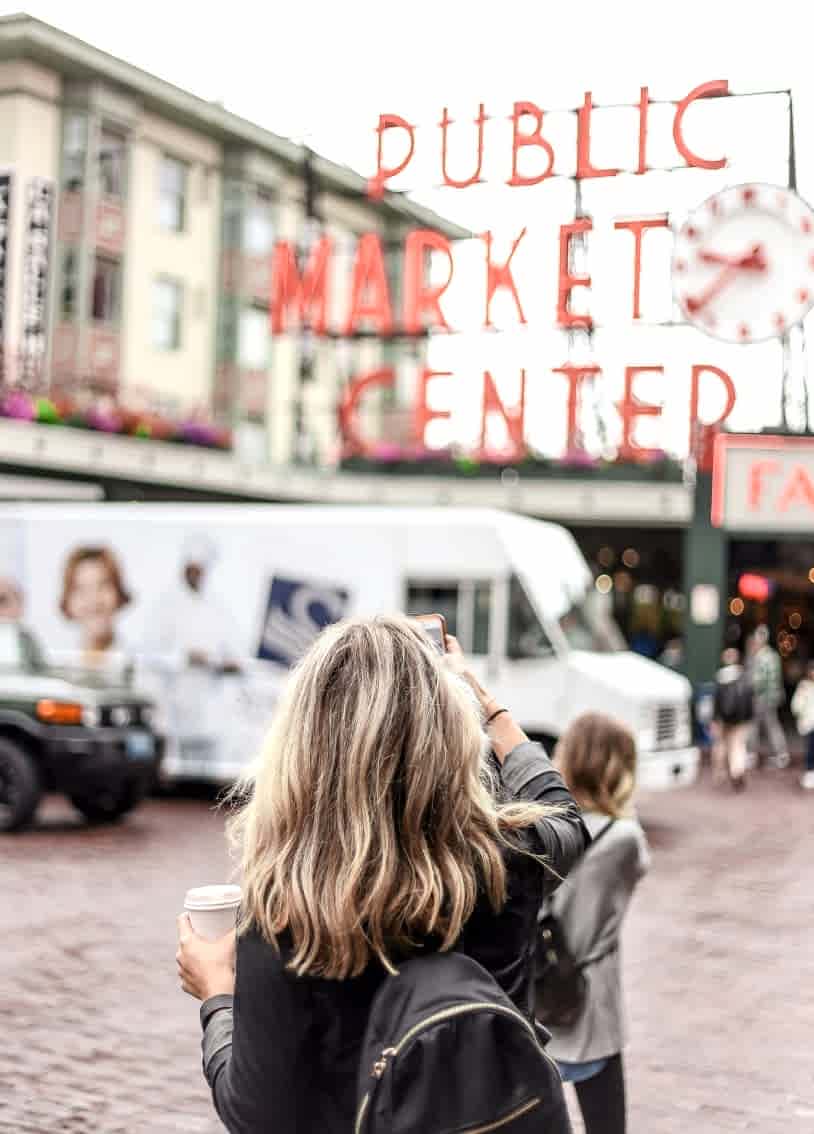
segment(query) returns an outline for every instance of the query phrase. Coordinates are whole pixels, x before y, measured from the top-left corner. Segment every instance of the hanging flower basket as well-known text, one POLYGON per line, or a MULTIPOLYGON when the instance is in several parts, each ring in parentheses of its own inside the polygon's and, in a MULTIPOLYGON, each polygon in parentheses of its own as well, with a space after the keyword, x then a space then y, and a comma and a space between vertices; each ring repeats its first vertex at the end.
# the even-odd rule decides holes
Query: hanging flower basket
POLYGON ((231 432, 210 422, 200 419, 177 421, 160 414, 131 409, 109 401, 85 405, 68 396, 58 395, 53 398, 40 397, 34 398, 23 390, 9 389, 0 392, 0 418, 57 426, 63 426, 142 439, 166 441, 195 446, 228 450, 232 445, 231 432))

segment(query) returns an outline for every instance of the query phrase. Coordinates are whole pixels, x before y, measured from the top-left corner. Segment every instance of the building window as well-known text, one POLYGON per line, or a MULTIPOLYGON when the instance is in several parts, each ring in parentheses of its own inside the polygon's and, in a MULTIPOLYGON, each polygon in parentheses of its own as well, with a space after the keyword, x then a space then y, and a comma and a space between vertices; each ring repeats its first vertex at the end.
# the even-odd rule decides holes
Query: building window
POLYGON ((181 323, 183 296, 183 288, 180 282, 165 278, 155 279, 153 286, 152 327, 152 346, 160 350, 175 350, 181 346, 181 323))
POLYGON ((108 323, 117 323, 119 319, 121 296, 121 266, 118 261, 102 256, 95 256, 94 267, 91 312, 93 320, 108 323))
POLYGON ((407 614, 412 616, 433 613, 441 614, 445 618, 448 633, 458 635, 458 616, 459 588, 457 584, 442 585, 433 585, 417 581, 408 583, 407 596, 407 614))
POLYGON ((489 653, 490 637, 491 587, 490 583, 476 583, 473 588, 473 609, 472 644, 470 652, 476 655, 485 655, 489 653))
POLYGON ((536 659, 552 656, 554 651, 536 612, 519 579, 513 575, 510 583, 508 641, 507 656, 512 659, 536 659))
POLYGON ((124 135, 109 128, 102 127, 98 158, 99 188, 102 195, 115 198, 123 198, 125 191, 126 153, 126 140, 124 135))
POLYGON ((62 180, 64 190, 73 192, 81 190, 84 183, 87 142, 87 115, 78 113, 70 113, 65 116, 63 136, 62 180))
POLYGON ((271 254, 274 242, 273 201, 272 195, 267 191, 258 189, 251 196, 246 210, 243 246, 245 254, 256 257, 265 257, 271 254))
POLYGON ((251 306, 241 309, 239 320, 238 345, 238 361, 241 369, 250 370, 267 370, 269 365, 269 318, 267 309, 263 307, 251 306))
POLYGON ((74 320, 78 315, 78 296, 79 256, 75 249, 66 249, 63 254, 61 269, 60 304, 60 318, 64 321, 74 320))
POLYGON ((186 205, 188 174, 188 166, 183 162, 165 155, 161 159, 159 175, 159 225, 166 230, 180 232, 184 230, 186 222, 186 205))

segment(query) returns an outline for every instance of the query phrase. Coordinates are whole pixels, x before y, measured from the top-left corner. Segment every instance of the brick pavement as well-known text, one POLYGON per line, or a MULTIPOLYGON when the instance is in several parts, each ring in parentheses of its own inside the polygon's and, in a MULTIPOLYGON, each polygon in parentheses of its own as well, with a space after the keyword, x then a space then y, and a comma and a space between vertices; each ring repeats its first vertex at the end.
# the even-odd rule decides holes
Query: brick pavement
MULTIPOLYGON (((174 971, 174 916, 187 886, 227 877, 221 818, 204 801, 151 800, 117 829, 86 830, 60 800, 50 801, 38 830, 0 840, 0 1001, 3 1017, 0 1057, 0 1131, 29 1134, 215 1134, 219 1130, 200 1073, 196 1005, 177 990, 174 971)), ((705 783, 685 792, 644 798, 641 810, 652 840, 655 867, 634 902, 624 953, 631 1017, 629 1064, 630 1134, 697 1134, 814 1132, 814 979, 812 853, 814 799, 795 791, 791 774, 761 773, 742 797, 715 792, 705 783)))

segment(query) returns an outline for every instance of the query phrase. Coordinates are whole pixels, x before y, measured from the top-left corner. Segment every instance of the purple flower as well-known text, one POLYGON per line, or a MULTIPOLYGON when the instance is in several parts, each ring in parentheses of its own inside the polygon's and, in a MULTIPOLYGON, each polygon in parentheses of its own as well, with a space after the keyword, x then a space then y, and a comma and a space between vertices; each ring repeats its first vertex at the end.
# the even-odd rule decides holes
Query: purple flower
POLYGON ((561 459, 561 464, 568 467, 585 468, 594 468, 599 464, 596 458, 586 451, 581 449, 571 449, 566 452, 561 459))
POLYGON ((121 431, 122 427, 122 420, 115 412, 93 407, 86 413, 85 420, 86 425, 92 429, 107 433, 117 433, 121 431))
POLYGON ((384 463, 394 463, 404 458, 405 452, 401 446, 397 444, 389 442, 378 442, 372 448, 371 455, 374 460, 384 463))
POLYGON ((177 434, 178 439, 187 443, 209 447, 217 445, 219 434, 217 429, 213 426, 203 422, 189 421, 181 423, 178 427, 177 434))
POLYGON ((36 407, 34 401, 24 391, 10 390, 5 393, 0 401, 0 414, 4 417, 24 421, 32 421, 36 416, 36 407))

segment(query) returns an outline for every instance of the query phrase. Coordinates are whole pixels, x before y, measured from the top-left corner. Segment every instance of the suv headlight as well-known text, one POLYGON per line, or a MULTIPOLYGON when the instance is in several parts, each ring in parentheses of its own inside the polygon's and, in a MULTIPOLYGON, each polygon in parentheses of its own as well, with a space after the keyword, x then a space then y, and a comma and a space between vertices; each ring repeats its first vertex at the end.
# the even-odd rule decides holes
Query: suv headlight
POLYGON ((144 705, 140 707, 139 717, 141 721, 147 728, 154 728, 157 718, 156 710, 153 705, 144 705))
POLYGON ((111 722, 114 727, 125 727, 130 724, 133 716, 131 709, 127 706, 115 706, 110 711, 110 718, 111 722))

